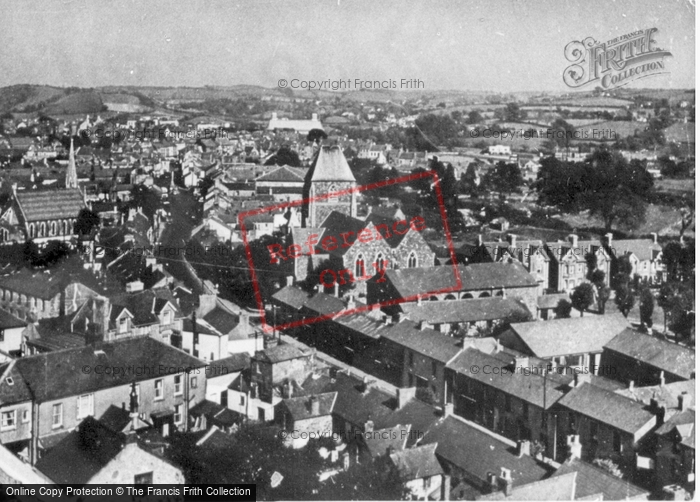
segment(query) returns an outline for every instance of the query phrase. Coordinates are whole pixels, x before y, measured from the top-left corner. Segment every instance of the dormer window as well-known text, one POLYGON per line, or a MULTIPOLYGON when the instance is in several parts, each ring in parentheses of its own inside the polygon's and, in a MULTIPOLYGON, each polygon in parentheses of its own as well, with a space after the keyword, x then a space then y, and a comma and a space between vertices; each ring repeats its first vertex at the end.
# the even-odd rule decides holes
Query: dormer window
POLYGON ((171 324, 172 320, 172 314, 171 310, 168 309, 163 311, 162 318, 162 324, 167 325, 171 324))
POLYGON ((128 332, 128 318, 125 316, 119 319, 118 328, 118 333, 123 334, 128 332))

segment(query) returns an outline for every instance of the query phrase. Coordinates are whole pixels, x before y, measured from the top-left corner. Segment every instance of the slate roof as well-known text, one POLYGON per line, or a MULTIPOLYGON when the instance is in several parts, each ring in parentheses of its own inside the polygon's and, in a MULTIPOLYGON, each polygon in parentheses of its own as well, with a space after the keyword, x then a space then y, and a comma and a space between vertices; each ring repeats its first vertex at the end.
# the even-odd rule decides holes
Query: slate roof
POLYGON ((414 480, 444 474, 444 471, 435 454, 437 447, 437 443, 432 443, 396 452, 390 455, 391 460, 397 468, 402 479, 407 480, 414 480))
POLYGON ((615 256, 620 257, 629 254, 634 254, 639 260, 651 260, 655 258, 658 253, 662 251, 662 247, 657 243, 655 244, 652 239, 628 239, 626 240, 613 240, 610 247, 614 252, 615 256))
POLYGON ((285 165, 270 172, 263 174, 256 179, 256 182, 278 182, 299 183, 303 184, 306 171, 305 169, 296 168, 285 165))
MULTIPOLYGON (((538 251, 544 256, 547 257, 542 240, 522 240, 516 239, 514 246, 507 241, 495 241, 482 243, 483 252, 487 254, 494 262, 500 261, 505 256, 509 255, 522 262, 526 261, 538 251)), ((476 250, 476 254, 482 251, 476 250)))
POLYGON ((522 373, 493 374, 491 370, 487 373, 484 368, 494 368, 513 367, 513 356, 501 352, 489 355, 473 348, 467 348, 446 366, 447 368, 462 374, 485 385, 495 388, 507 394, 511 395, 540 408, 544 406, 547 410, 558 401, 568 390, 567 379, 559 375, 548 375, 546 379, 540 374, 531 374, 527 376, 522 373), (482 369, 476 373, 470 370, 473 366, 482 369))
POLYGON ((341 181, 354 182, 356 181, 342 151, 339 146, 323 146, 320 150, 312 166, 307 174, 307 178, 311 181, 341 181))
POLYGON ((582 383, 560 399, 559 404, 564 407, 622 431, 632 434, 636 433, 651 421, 656 420, 655 415, 646 409, 645 405, 634 401, 618 394, 587 383, 582 383))
POLYGON ((35 400, 39 403, 97 391, 152 379, 160 366, 182 368, 198 368, 206 366, 204 362, 177 349, 149 337, 136 337, 117 341, 100 343, 75 349, 69 349, 24 357, 14 361, 15 380, 14 385, 8 385, 6 380, 0 381, 0 397, 7 403, 26 401, 26 386, 30 390, 35 400), (151 367, 154 371, 146 372, 127 372, 117 375, 98 374, 94 372, 85 373, 80 369, 86 366, 93 367, 107 365, 114 367, 151 367))
POLYGON ((633 400, 649 405, 653 398, 657 403, 666 405, 667 413, 669 413, 678 406, 678 397, 685 392, 693 400, 695 395, 695 379, 691 380, 683 380, 662 385, 647 386, 641 387, 635 386, 631 388, 627 387, 616 390, 617 393, 633 400))
POLYGON ((526 455, 518 457, 516 444, 477 425, 452 415, 446 417, 430 429, 421 440, 421 444, 437 443, 436 456, 454 465, 477 478, 487 482, 488 473, 500 474, 502 468, 510 469, 514 487, 540 480, 551 472, 549 467, 526 455))
POLYGON ((166 288, 159 288, 131 293, 126 293, 112 297, 110 300, 112 305, 110 313, 110 321, 114 322, 122 311, 125 309, 133 316, 132 323, 137 326, 142 326, 160 323, 158 316, 168 302, 174 309, 174 314, 175 318, 182 317, 177 301, 172 295, 171 291, 166 288))
POLYGON ((556 501, 569 501, 574 500, 574 493, 576 489, 577 472, 572 472, 567 474, 555 477, 551 477, 543 480, 537 481, 513 488, 510 495, 506 496, 504 491, 501 490, 476 498, 480 501, 539 501, 543 500, 556 501))
POLYGON ((333 322, 337 324, 353 330, 364 335, 374 339, 378 339, 385 334, 390 328, 385 324, 369 316, 366 312, 361 313, 338 316, 333 322))
POLYGON ((308 357, 311 352, 305 352, 294 345, 288 344, 281 344, 261 351, 257 351, 253 359, 272 363, 276 363, 303 357, 308 357))
POLYGON ((547 358, 558 356, 602 352, 604 345, 609 342, 616 336, 629 327, 629 323, 621 313, 607 315, 578 317, 550 320, 545 322, 537 321, 518 323, 512 323, 510 329, 523 341, 536 357, 547 358))
POLYGON ((283 304, 288 306, 298 311, 304 304, 309 297, 307 293, 299 288, 294 286, 286 286, 274 294, 272 298, 283 304))
POLYGON ((463 322, 473 322, 504 319, 509 318, 516 318, 521 320, 531 318, 531 314, 526 306, 516 299, 512 298, 494 297, 490 298, 469 299, 440 302, 423 301, 420 305, 416 303, 404 303, 400 305, 401 309, 407 313, 409 319, 417 322, 424 320, 431 324, 463 322))
POLYGON ((654 432, 659 435, 667 435, 675 430, 679 434, 682 444, 691 448, 695 449, 695 409, 689 409, 676 414, 669 419, 660 427, 654 432))
POLYGON ((23 218, 26 222, 30 222, 70 218, 77 218, 78 214, 85 206, 81 192, 77 189, 63 189, 59 190, 35 191, 18 191, 15 197, 18 204, 23 218))
POLYGON ((4 310, 0 309, 0 329, 9 329, 14 328, 23 327, 27 326, 27 322, 20 319, 8 312, 4 310))
POLYGON ((676 375, 685 379, 692 379, 695 375, 695 354, 693 350, 683 346, 629 329, 626 329, 606 344, 604 348, 619 353, 664 371, 666 373, 676 375))
POLYGON ((346 309, 346 303, 342 300, 334 296, 319 292, 310 298, 306 300, 304 306, 310 310, 320 315, 330 315, 338 313, 346 309))
POLYGON ((244 352, 245 353, 237 353, 225 358, 219 359, 209 362, 207 369, 207 378, 214 378, 229 374, 237 373, 242 371, 249 367, 251 358, 249 354, 244 352))
POLYGON ((284 404, 291 415, 293 420, 297 421, 330 415, 333 411, 334 406, 338 393, 336 392, 317 394, 312 396, 294 397, 283 400, 284 404), (319 402, 319 412, 314 414, 311 406, 311 400, 314 396, 319 402))
POLYGON ((383 429, 374 429, 373 433, 364 437, 364 442, 372 458, 384 456, 390 448, 397 452, 405 449, 407 440, 410 436, 411 425, 407 425, 397 424, 396 426, 383 429))
POLYGON ((408 349, 443 363, 446 363, 456 356, 462 349, 460 340, 430 329, 425 329, 421 330, 419 325, 410 320, 405 320, 392 327, 382 335, 383 338, 408 349))
POLYGON ((195 417, 203 416, 207 418, 208 423, 220 427, 230 427, 241 421, 241 416, 234 411, 218 403, 205 399, 199 403, 190 410, 190 414, 195 417))
MULTIPOLYGON (((521 264, 489 263, 480 263, 469 265, 461 265, 457 267, 460 275, 462 284, 459 291, 464 291, 486 289, 529 287, 537 286, 537 282, 526 270, 521 264)), ((434 267, 410 268, 386 270, 385 278, 393 285, 401 296, 405 298, 424 293, 457 286, 457 280, 453 266, 438 266, 434 267)))
POLYGON ((241 316, 227 311, 217 305, 217 306, 201 318, 214 328, 220 333, 227 334, 236 328, 241 323, 241 316))
MULTIPOLYGON (((647 500, 649 493, 626 480, 615 477, 600 468, 576 458, 570 457, 557 469, 551 478, 556 478, 577 473, 575 492, 575 500, 580 500, 586 498, 590 500, 603 500, 607 501, 620 500, 647 500)), ((548 499, 550 497, 542 497, 548 499)))
POLYGON ((537 309, 551 309, 556 308, 560 301, 563 300, 570 302, 570 298, 569 294, 565 293, 560 293, 554 294, 541 295, 537 297, 537 309))

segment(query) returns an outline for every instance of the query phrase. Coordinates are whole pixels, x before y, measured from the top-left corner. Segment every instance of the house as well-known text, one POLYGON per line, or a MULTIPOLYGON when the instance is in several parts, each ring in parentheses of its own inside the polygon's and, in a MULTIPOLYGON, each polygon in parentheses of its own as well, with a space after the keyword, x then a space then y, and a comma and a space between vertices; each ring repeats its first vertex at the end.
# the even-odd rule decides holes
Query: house
POLYGON ((480 234, 477 243, 468 258, 470 263, 487 262, 497 262, 510 263, 517 262, 523 265, 539 284, 538 292, 542 295, 549 286, 549 263, 551 259, 545 249, 542 240, 520 239, 514 234, 508 234, 507 241, 484 241, 480 234))
MULTIPOLYGON (((564 476, 576 475, 573 500, 601 500, 606 501, 629 500, 649 500, 649 492, 625 480, 616 477, 601 468, 581 460, 575 456, 569 456, 552 475, 550 479, 554 479, 564 476)), ((543 495, 542 499, 553 499, 543 495)))
POLYGON ((693 396, 687 395, 680 404, 679 412, 666 421, 654 432, 656 439, 655 472, 658 487, 660 488, 671 485, 678 485, 693 493, 695 478, 695 409, 687 407, 693 396))
POLYGON ((638 277, 643 281, 652 284, 659 284, 666 281, 667 271, 663 258, 661 245, 657 241, 657 234, 652 234, 652 239, 627 239, 613 240, 613 235, 609 232, 605 237, 606 250, 613 259, 612 273, 614 277, 621 268, 622 262, 626 262, 630 269, 630 278, 638 277))
POLYGON ((193 420, 192 430, 199 431, 206 430, 213 426, 228 432, 236 430, 242 421, 243 417, 234 411, 219 403, 206 399, 198 404, 190 410, 190 415, 193 420))
POLYGON ((37 463, 37 469, 58 484, 183 484, 185 479, 181 469, 162 457, 151 452, 139 442, 135 435, 125 436, 110 430, 92 417, 88 417, 75 430, 71 432, 37 463))
MULTIPOLYGON (((461 299, 499 297, 520 299, 530 312, 536 312, 536 303, 538 283, 525 269, 522 265, 513 263, 480 263, 471 265, 446 266, 411 268, 385 271, 385 281, 368 281, 368 303, 417 301, 418 296, 431 301, 443 301, 461 299)), ((384 310, 390 313, 398 313, 398 306, 385 307, 384 310)))
POLYGON ((318 118, 318 113, 312 113, 312 116, 310 120, 293 120, 285 117, 279 118, 277 113, 273 112, 267 127, 267 131, 278 131, 291 130, 300 134, 308 134, 313 129, 323 130, 323 126, 318 118))
POLYGON ((610 286, 611 268, 611 257, 600 242, 589 240, 579 240, 577 235, 573 234, 565 241, 549 242, 545 244, 546 250, 550 258, 549 289, 553 292, 570 292, 581 283, 586 282, 590 270, 587 255, 595 256, 595 268, 605 273, 605 285, 610 286))
POLYGON ((23 333, 28 325, 27 321, 22 320, 4 310, 0 309, 0 362, 4 361, 17 356, 22 353, 23 333))
POLYGON ((488 147, 488 151, 489 155, 511 155, 511 147, 506 145, 493 145, 488 147))
POLYGON ((446 475, 436 455, 437 443, 432 443, 392 453, 388 456, 397 469, 405 487, 410 491, 412 497, 418 500, 448 500, 451 478, 446 475))
POLYGON ((561 501, 567 501, 576 500, 575 495, 578 473, 572 472, 565 475, 553 476, 545 479, 524 484, 514 488, 510 485, 505 483, 502 490, 493 492, 490 494, 477 497, 476 500, 483 501, 536 501, 540 500, 561 501))
POLYGON ((257 194, 264 194, 273 196, 276 202, 285 201, 292 201, 302 199, 302 194, 306 172, 306 169, 292 167, 285 165, 259 176, 255 180, 255 188, 257 194))
POLYGON ((285 399, 281 402, 279 414, 282 426, 288 433, 292 447, 301 448, 307 444, 310 438, 332 438, 333 424, 332 413, 338 395, 337 391, 328 393, 314 394, 309 396, 293 397, 285 399))
MULTIPOLYGON (((629 474, 635 471, 637 454, 648 456, 650 446, 646 437, 656 425, 657 417, 642 403, 636 402, 612 391, 590 384, 590 375, 582 374, 575 382, 575 386, 557 402, 557 442, 562 445, 572 441, 576 444, 574 450, 580 451, 580 458, 590 461, 596 458, 610 458, 619 465, 622 471, 629 474)), ((562 458, 564 452, 561 448, 557 457, 562 458)))
POLYGON ((601 367, 601 358, 604 346, 619 334, 630 327, 626 318, 620 313, 605 315, 551 320, 546 322, 537 321, 518 323, 512 323, 508 329, 498 337, 502 345, 527 355, 550 361, 555 367, 563 366, 583 372, 587 371, 595 375, 599 374, 601 367))
POLYGON ((570 295, 567 293, 557 293, 553 294, 544 294, 537 297, 537 312, 536 319, 548 320, 553 319, 556 313, 557 308, 562 301, 570 304, 570 295))
POLYGON ((288 344, 278 344, 277 346, 256 352, 251 359, 251 385, 257 388, 261 399, 271 403, 275 390, 290 380, 302 381, 313 368, 314 354, 303 350, 294 345, 288 344))
POLYGON ((619 334, 605 345, 601 363, 607 366, 616 368, 617 372, 612 377, 626 383, 632 380, 639 386, 656 385, 659 381, 671 383, 695 378, 695 350, 656 337, 644 334, 629 328, 619 334))
POLYGON ((98 313, 107 310, 106 315, 90 315, 87 311, 90 304, 85 304, 81 311, 77 313, 78 318, 82 315, 95 318, 96 323, 104 323, 104 340, 114 340, 126 337, 143 336, 149 336, 170 344, 173 340, 173 336, 181 336, 183 315, 179 308, 179 304, 168 288, 153 289, 138 291, 144 285, 140 283, 136 291, 128 292, 113 296, 109 300, 107 306, 95 306, 94 311, 98 313))
POLYGON ((454 479, 463 480, 452 490, 450 499, 459 500, 467 500, 498 491, 515 489, 520 486, 541 480, 553 472, 552 468, 530 456, 528 450, 529 446, 525 443, 515 443, 499 436, 478 425, 449 414, 428 429, 418 445, 438 444, 435 453, 447 475, 454 479))
POLYGON ((544 454, 552 458, 557 454, 557 447, 552 436, 554 429, 554 416, 551 412, 559 399, 568 391, 571 378, 540 367, 542 363, 532 358, 512 355, 497 347, 490 354, 473 347, 467 348, 446 366, 445 373, 446 387, 445 402, 452 407, 454 414, 479 424, 511 439, 536 442, 542 445, 544 454))
POLYGON ((179 350, 149 337, 137 337, 72 349, 61 350, 25 357, 0 365, 0 393, 3 397, 0 403, 0 441, 15 452, 21 452, 33 462, 37 461, 39 449, 47 449, 88 416, 100 416, 112 405, 129 403, 134 391, 141 416, 158 428, 177 427, 186 430, 189 426, 188 414, 189 408, 205 398, 205 377, 199 374, 205 363, 179 350))
POLYGON ((54 484, 52 481, 34 467, 20 459, 5 447, 0 444, 0 481, 4 486, 11 485, 50 485, 54 484))
POLYGON ((436 404, 444 402, 444 396, 445 366, 459 354, 463 348, 461 340, 443 334, 428 328, 425 322, 419 324, 409 320, 405 320, 393 326, 382 334, 381 345, 382 358, 390 368, 389 372, 392 376, 391 382, 402 388, 410 388, 415 387, 429 391, 436 404))
POLYGON ((228 406, 228 402, 229 388, 234 381, 239 378, 242 372, 250 368, 250 357, 246 352, 229 355, 228 357, 216 360, 210 362, 206 369, 206 399, 224 406, 228 406))

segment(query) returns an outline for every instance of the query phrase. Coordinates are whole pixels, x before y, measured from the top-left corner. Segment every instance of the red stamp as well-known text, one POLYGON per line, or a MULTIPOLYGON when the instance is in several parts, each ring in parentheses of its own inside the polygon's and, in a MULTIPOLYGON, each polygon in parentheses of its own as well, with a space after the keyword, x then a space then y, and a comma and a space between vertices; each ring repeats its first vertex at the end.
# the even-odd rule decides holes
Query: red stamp
POLYGON ((438 176, 435 171, 428 171, 357 187, 350 173, 345 184, 341 181, 319 180, 317 185, 306 189, 306 197, 240 213, 238 218, 249 267, 253 289, 264 332, 271 332, 299 326, 396 304, 414 301, 437 294, 458 291, 462 285, 438 176), (450 265, 454 276, 454 282, 438 289, 427 290, 408 297, 363 304, 359 301, 350 307, 279 324, 268 323, 257 271, 282 266, 298 281, 302 280, 317 286, 329 295, 338 294, 339 287, 355 288, 354 297, 363 295, 369 282, 377 284, 387 282, 387 271, 405 268, 434 267, 434 254, 423 235, 428 227, 424 216, 406 217, 400 210, 390 209, 391 215, 371 213, 364 218, 357 218, 357 201, 359 195, 393 185, 407 184, 422 179, 431 182, 435 192, 450 265), (254 257, 250 245, 246 220, 264 214, 302 212, 302 225, 289 231, 289 242, 268 244, 263 252, 254 257))

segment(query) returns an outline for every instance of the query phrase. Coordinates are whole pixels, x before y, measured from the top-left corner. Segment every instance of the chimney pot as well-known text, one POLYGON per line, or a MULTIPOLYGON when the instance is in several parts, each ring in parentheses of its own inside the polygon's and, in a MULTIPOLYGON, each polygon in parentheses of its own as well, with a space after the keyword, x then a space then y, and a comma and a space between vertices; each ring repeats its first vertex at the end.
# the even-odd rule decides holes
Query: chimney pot
POLYGON ((664 385, 665 387, 665 375, 664 371, 661 371, 660 374, 660 383, 659 385, 663 387, 664 385))
POLYGON ((530 445, 531 447, 530 441, 526 440, 520 440, 518 443, 518 455, 519 457, 528 456, 530 455, 530 445))

